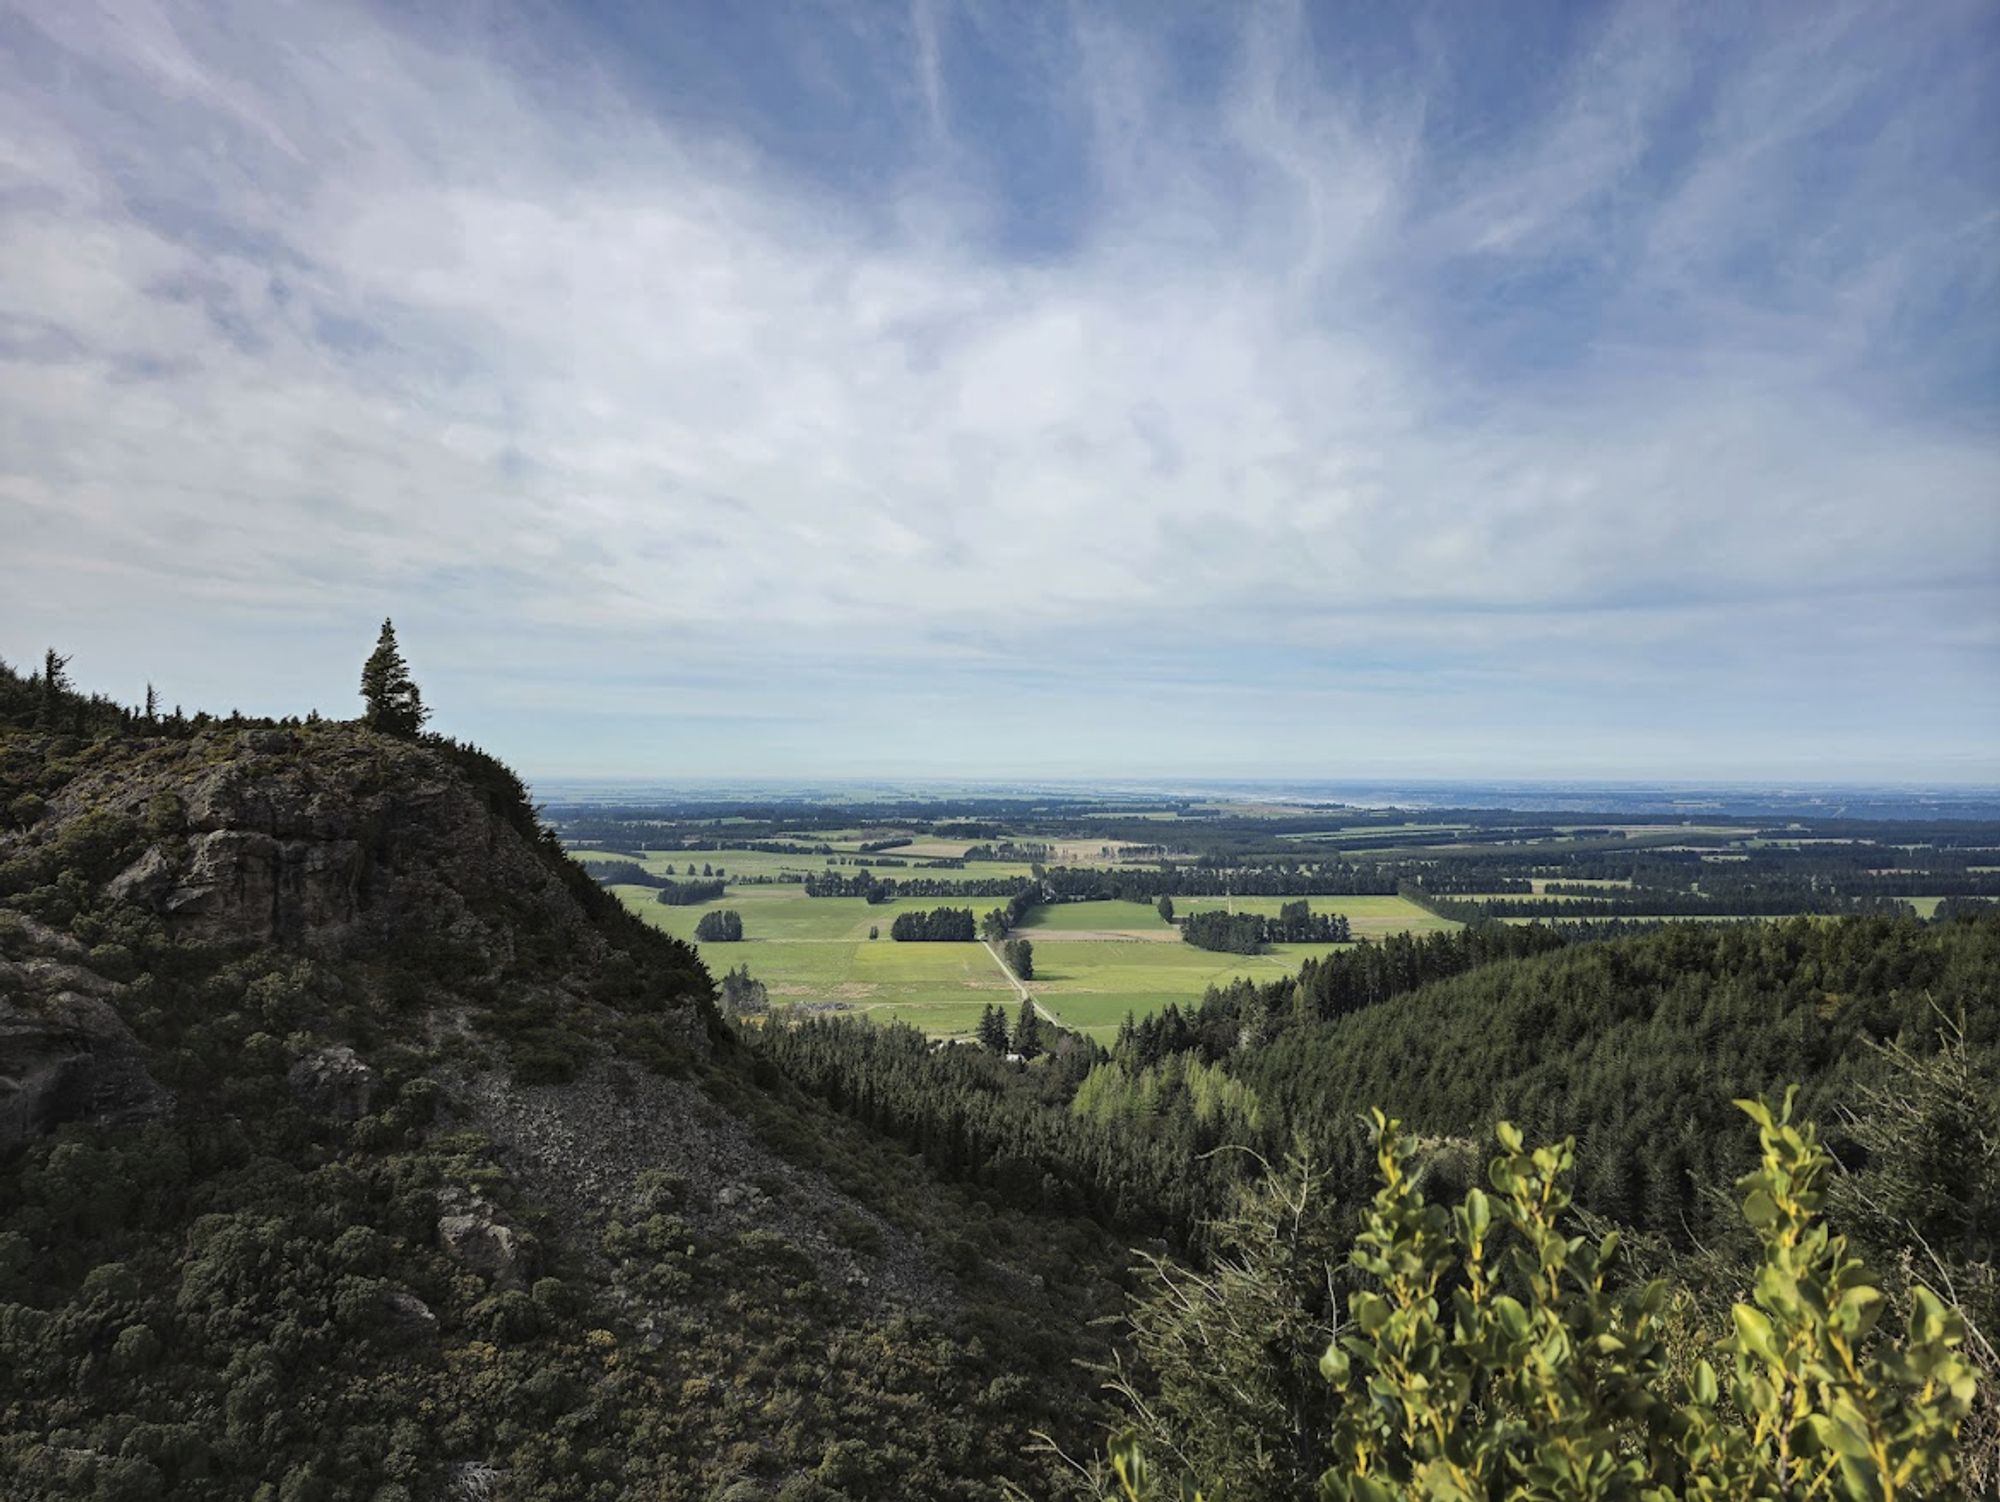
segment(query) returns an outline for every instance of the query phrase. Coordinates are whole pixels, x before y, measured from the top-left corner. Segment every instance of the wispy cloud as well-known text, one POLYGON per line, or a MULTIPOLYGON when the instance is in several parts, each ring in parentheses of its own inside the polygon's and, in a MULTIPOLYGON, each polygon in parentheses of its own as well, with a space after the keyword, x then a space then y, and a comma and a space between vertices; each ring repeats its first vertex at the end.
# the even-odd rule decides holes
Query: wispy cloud
POLYGON ((2000 449, 1994 435, 1996 185, 1973 139, 1992 139, 1995 24, 1981 7, 1832 7, 1732 20, 1645 2, 1587 15, 1557 35, 1462 35, 1449 14, 1396 33, 1368 10, 1247 12, 1239 29, 994 7, 800 12, 763 47, 694 6, 633 37, 490 6, 412 20, 371 8, 53 1, 0 9, 0 642, 19 655, 58 635, 126 674, 183 681, 188 696, 326 697, 373 616, 408 617, 456 692, 460 721, 535 765, 660 771, 867 765, 886 739, 952 767, 1120 766, 1134 714, 1173 694, 1147 764, 1333 771, 1432 757, 1453 726, 1484 725, 1461 766, 1717 771, 1740 766, 2000 773, 2000 449), (711 725, 698 744, 650 740, 642 705, 594 720, 587 750, 520 706, 602 703, 632 676, 711 725), (971 707, 1004 692, 1018 729, 997 733, 971 707), (782 703, 798 744, 755 730, 782 703))

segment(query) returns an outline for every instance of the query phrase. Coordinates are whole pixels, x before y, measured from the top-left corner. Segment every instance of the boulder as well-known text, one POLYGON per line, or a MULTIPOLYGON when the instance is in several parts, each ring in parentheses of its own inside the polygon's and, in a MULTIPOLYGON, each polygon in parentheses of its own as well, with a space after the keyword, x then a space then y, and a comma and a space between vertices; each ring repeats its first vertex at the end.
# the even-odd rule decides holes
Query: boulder
POLYGON ((383 1297, 383 1315, 390 1328, 399 1336, 407 1340, 424 1341, 435 1337, 439 1327, 438 1318, 425 1302, 407 1289, 396 1289, 383 1297))
POLYGON ((91 973, 44 960, 8 965, 0 996, 0 1150, 9 1149, 67 1122, 120 1123, 156 1115, 170 1107, 172 1098, 146 1071, 139 1045, 114 1008, 101 995, 110 985, 91 973))
POLYGON ((320 1049, 298 1060, 287 1073, 287 1082, 298 1101, 313 1113, 341 1121, 354 1121, 367 1114, 380 1080, 349 1046, 337 1045, 320 1049))
POLYGON ((514 1230, 501 1221, 493 1205, 459 1190, 445 1190, 439 1196, 438 1239, 442 1249, 462 1265, 490 1280, 498 1290, 522 1289, 526 1281, 526 1252, 514 1230))

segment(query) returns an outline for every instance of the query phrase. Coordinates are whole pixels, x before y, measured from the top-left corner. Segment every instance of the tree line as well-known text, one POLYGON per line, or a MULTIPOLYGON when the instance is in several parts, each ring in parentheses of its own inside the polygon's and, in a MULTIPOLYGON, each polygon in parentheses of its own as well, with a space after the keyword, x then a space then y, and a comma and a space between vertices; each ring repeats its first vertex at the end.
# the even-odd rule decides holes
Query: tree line
MULTIPOLYGON (((1271 943, 1348 943, 1352 938, 1350 920, 1342 913, 1313 913, 1307 900, 1284 903, 1275 917, 1252 914, 1233 914, 1218 910, 1197 911, 1180 920, 1182 940, 1198 947, 1221 952, 1255 954, 1271 943)), ((1163 910, 1163 917, 1172 922, 1170 905, 1163 910)))
POLYGON ((890 925, 891 940, 905 942, 973 942, 977 939, 974 918, 971 909, 938 908, 924 911, 911 911, 898 914, 890 925))

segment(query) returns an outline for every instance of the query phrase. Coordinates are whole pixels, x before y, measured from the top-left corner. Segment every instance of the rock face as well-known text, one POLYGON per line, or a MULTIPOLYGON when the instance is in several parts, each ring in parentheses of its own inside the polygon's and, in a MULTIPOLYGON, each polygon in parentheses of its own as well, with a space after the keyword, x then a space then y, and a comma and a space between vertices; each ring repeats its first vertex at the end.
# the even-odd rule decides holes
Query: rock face
POLYGON ((216 733, 167 746, 155 756, 84 774, 62 789, 29 834, 35 841, 53 839, 86 814, 122 816, 149 830, 151 843, 107 883, 106 894, 158 914, 176 935, 213 942, 286 943, 325 953, 375 952, 413 938, 448 941, 458 953, 481 955, 493 975, 508 967, 519 929, 565 928, 569 942, 602 949, 557 876, 522 834, 499 819, 467 778, 428 747, 365 734, 341 725, 216 733))
POLYGON ((169 1095, 148 1075, 139 1045, 108 999, 115 985, 80 963, 82 947, 44 927, 16 919, 0 936, 0 1151, 68 1122, 116 1123, 156 1114, 172 1104, 169 1095))
MULTIPOLYGON (((90 921, 78 932, 176 945, 215 961, 247 955, 311 961, 314 975, 336 974, 352 1005, 422 1020, 483 1015, 561 1019, 561 1039, 589 1038, 613 1009, 641 1002, 658 1035, 701 1057, 712 1044, 708 979, 691 949, 635 925, 583 873, 552 857, 513 774, 469 749, 390 738, 347 724, 315 723, 292 729, 212 729, 183 737, 115 738, 47 754, 68 780, 47 779, 31 820, 0 819, 0 1145, 67 1120, 117 1120, 166 1105, 117 1009, 121 990, 103 976, 131 979, 135 954, 115 937, 94 950, 26 916, 72 909, 90 921), (635 963, 633 930, 647 948, 647 964, 635 963), (41 894, 15 910, 12 894, 41 894)), ((315 1115, 348 1122, 369 1114, 380 1094, 377 1078, 350 1049, 333 1046, 301 1058, 288 1076, 292 1092, 315 1115)), ((505 1264, 504 1237, 475 1231, 467 1255, 505 1264)), ((309 1025, 324 1035, 338 1026, 331 1014, 309 1025)))
POLYGON ((296 1062, 288 1072, 287 1084, 306 1109, 335 1120, 354 1121, 366 1115, 379 1082, 374 1072, 345 1044, 320 1049, 296 1062))
POLYGON ((449 1255, 469 1269, 489 1279, 498 1290, 519 1289, 525 1285, 527 1269, 526 1250, 512 1228, 500 1221, 496 1208, 486 1201, 459 1189, 448 1189, 439 1195, 438 1244, 449 1255))

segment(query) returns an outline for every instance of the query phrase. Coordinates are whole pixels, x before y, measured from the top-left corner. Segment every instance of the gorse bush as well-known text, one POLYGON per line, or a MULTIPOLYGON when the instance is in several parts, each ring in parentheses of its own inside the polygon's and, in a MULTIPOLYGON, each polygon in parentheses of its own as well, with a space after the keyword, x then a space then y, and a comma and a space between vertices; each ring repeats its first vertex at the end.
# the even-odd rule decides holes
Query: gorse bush
MULTIPOLYGON (((1514 1127, 1502 1123, 1488 1191, 1471 1188, 1455 1207, 1427 1202, 1414 1173, 1414 1152, 1394 1121, 1373 1115, 1380 1185, 1349 1255, 1348 1318, 1319 1361, 1332 1415, 1315 1492, 1325 1502, 1400 1502, 1429 1499, 1843 1498, 1878 1502, 1948 1493, 1955 1479, 1954 1441, 1976 1393, 1961 1316, 1920 1283, 1909 1289, 1907 1327, 1896 1336, 1879 1327, 1886 1297, 1818 1216, 1831 1163, 1811 1125, 1793 1125, 1791 1092, 1780 1107, 1739 1101, 1758 1128, 1762 1163, 1738 1183, 1742 1212, 1762 1248, 1749 1301, 1735 1304, 1729 1331, 1689 1341, 1692 1299, 1664 1280, 1617 1287, 1618 1238, 1568 1234, 1572 1143, 1529 1150, 1514 1127)), ((1183 1475, 1160 1457, 1180 1448, 1153 1415, 1110 1447, 1115 1499, 1132 1502, 1244 1496, 1232 1474, 1183 1475)), ((1246 1473, 1293 1438, 1243 1435, 1246 1473)))

